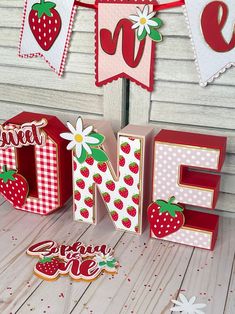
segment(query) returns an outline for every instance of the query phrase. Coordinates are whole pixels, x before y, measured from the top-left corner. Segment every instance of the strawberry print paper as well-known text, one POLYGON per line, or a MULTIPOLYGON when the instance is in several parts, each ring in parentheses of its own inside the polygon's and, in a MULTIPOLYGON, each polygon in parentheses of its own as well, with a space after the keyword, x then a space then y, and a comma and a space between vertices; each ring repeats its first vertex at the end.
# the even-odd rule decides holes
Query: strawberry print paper
POLYGON ((96 11, 96 85, 101 86, 119 78, 127 78, 149 91, 153 91, 154 59, 155 43, 162 40, 162 37, 158 30, 162 25, 162 21, 157 17, 157 13, 154 10, 154 5, 147 1, 119 1, 97 0, 98 9, 96 11))
POLYGON ((82 118, 78 118, 75 129, 70 123, 67 124, 70 132, 61 134, 62 137, 70 141, 67 147, 69 149, 73 149, 73 178, 74 200, 74 220, 95 224, 98 222, 98 215, 97 211, 100 212, 101 208, 97 208, 98 202, 96 193, 99 192, 103 200, 103 204, 99 204, 102 209, 105 205, 114 224, 117 229, 126 230, 136 233, 141 233, 142 229, 143 189, 143 183, 144 141, 142 137, 125 135, 119 133, 118 138, 118 159, 119 163, 117 173, 113 166, 106 153, 104 147, 105 137, 101 134, 93 131, 93 126, 83 127, 82 118))
POLYGON ((108 273, 114 275, 117 273, 118 263, 113 255, 114 251, 105 244, 96 246, 90 245, 86 246, 80 242, 76 242, 71 245, 60 245, 53 241, 48 240, 37 243, 33 245, 27 250, 27 254, 39 258, 34 268, 35 275, 45 280, 56 280, 62 275, 69 275, 74 280, 92 281, 98 278, 103 273, 108 273))
POLYGON ((56 73, 60 76, 63 74, 72 28, 74 16, 76 11, 73 0, 60 1, 58 0, 53 1, 39 0, 26 0, 24 10, 22 28, 20 36, 19 56, 25 58, 35 57, 39 56, 43 58, 56 73))

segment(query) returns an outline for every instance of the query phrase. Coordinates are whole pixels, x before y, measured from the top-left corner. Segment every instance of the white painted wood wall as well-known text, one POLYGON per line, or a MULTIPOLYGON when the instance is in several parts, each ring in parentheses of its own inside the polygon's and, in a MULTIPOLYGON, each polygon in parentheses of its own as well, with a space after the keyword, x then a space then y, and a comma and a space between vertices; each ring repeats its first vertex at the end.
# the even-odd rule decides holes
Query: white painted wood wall
POLYGON ((3 121, 22 111, 42 112, 56 115, 65 122, 68 118, 73 122, 80 113, 83 117, 99 119, 103 118, 111 120, 116 132, 129 118, 129 123, 142 124, 153 124, 157 130, 164 128, 223 135, 228 137, 227 157, 223 169, 221 193, 217 208, 223 212, 235 212, 235 73, 235 69, 232 69, 209 87, 203 88, 198 85, 198 78, 193 59, 193 54, 184 17, 181 8, 166 11, 159 13, 165 25, 162 31, 165 41, 157 46, 156 58, 155 89, 151 95, 134 84, 130 84, 130 99, 129 117, 127 117, 126 98, 126 85, 124 80, 119 80, 102 88, 95 87, 94 68, 94 10, 79 8, 75 23, 65 75, 61 80, 56 76, 40 58, 22 59, 17 57, 19 34, 24 0, 0 0, 0 120, 3 121))

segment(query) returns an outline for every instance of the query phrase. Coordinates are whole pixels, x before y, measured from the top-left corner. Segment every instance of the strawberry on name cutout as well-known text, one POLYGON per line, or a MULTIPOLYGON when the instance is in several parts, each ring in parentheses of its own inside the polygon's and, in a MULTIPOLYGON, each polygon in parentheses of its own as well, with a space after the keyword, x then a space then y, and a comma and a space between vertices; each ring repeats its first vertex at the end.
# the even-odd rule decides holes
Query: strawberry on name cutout
POLYGON ((155 236, 159 238, 163 238, 179 230, 185 223, 185 219, 183 213, 184 208, 180 205, 172 202, 176 201, 174 196, 169 199, 168 202, 164 200, 158 200, 152 203, 148 208, 148 218, 150 225, 150 227, 155 236))
POLYGON ((29 188, 27 180, 21 175, 17 173, 17 170, 7 170, 6 164, 5 166, 4 164, 2 172, 0 174, 0 192, 4 197, 7 201, 9 201, 16 209, 17 207, 21 208, 25 203, 29 192, 29 188))

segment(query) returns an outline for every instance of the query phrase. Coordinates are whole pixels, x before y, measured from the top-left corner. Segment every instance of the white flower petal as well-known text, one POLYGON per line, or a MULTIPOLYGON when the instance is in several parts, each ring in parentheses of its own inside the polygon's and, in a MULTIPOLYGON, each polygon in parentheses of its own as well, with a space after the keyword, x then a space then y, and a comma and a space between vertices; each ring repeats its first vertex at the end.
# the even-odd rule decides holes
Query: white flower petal
POLYGON ((194 295, 192 298, 190 298, 189 302, 188 300, 189 304, 191 304, 191 305, 195 302, 196 298, 194 295))
POLYGON ((85 129, 84 130, 82 133, 84 137, 85 136, 91 133, 93 129, 93 126, 89 126, 85 129))
POLYGON ((181 302, 177 300, 171 300, 171 302, 177 305, 182 305, 182 302, 181 302))
POLYGON ((156 14, 156 12, 152 11, 154 12, 152 12, 149 14, 148 14, 147 18, 148 20, 155 16, 156 14))
POLYGON ((76 132, 78 133, 82 133, 83 127, 83 122, 81 117, 80 116, 77 120, 76 125, 76 132))
POLYGON ((76 154, 77 158, 80 158, 82 150, 82 145, 77 143, 76 146, 76 154))
POLYGON ((182 302, 183 303, 184 303, 188 304, 188 300, 187 299, 184 295, 180 293, 179 296, 179 297, 182 302))
POLYGON ((99 142, 100 141, 96 138, 90 136, 86 136, 84 139, 85 142, 89 144, 98 144, 99 142))
POLYGON ((197 314, 205 314, 205 312, 200 310, 194 310, 194 313, 197 314))
POLYGON ((137 6, 136 10, 139 17, 143 17, 143 14, 140 8, 138 7, 137 6))
POLYGON ((136 23, 132 25, 132 29, 135 29, 139 27, 140 25, 138 21, 137 23, 136 23))
POLYGON ((133 21, 138 22, 139 20, 139 16, 135 15, 130 15, 129 18, 130 19, 133 21))
POLYGON ((142 25, 141 24, 138 30, 138 36, 141 36, 142 32, 143 34, 144 26, 142 25))
POLYGON ((93 153, 92 152, 89 146, 84 142, 83 144, 82 144, 84 148, 87 152, 89 154, 93 153))
POLYGON ((206 304, 203 304, 197 303, 192 305, 198 309, 206 307, 206 304))
POLYGON ((74 141, 72 141, 67 145, 66 149, 67 147, 67 150, 72 150, 73 148, 76 144, 74 141))
POLYGON ((156 26, 154 27, 158 26, 158 23, 152 20, 148 20, 147 23, 147 24, 151 26, 156 26))
POLYGON ((67 132, 65 133, 61 133, 60 136, 61 137, 65 139, 70 141, 74 139, 74 135, 71 133, 67 132))
POLYGON ((71 133, 75 134, 73 133, 76 133, 76 130, 75 129, 70 122, 67 122, 67 125, 69 129, 71 132, 71 133))
POLYGON ((145 26, 144 26, 146 31, 147 31, 148 34, 150 34, 150 29, 148 25, 146 23, 145 26))
POLYGON ((149 6, 147 5, 145 5, 143 11, 143 16, 146 17, 148 16, 149 8, 149 6))

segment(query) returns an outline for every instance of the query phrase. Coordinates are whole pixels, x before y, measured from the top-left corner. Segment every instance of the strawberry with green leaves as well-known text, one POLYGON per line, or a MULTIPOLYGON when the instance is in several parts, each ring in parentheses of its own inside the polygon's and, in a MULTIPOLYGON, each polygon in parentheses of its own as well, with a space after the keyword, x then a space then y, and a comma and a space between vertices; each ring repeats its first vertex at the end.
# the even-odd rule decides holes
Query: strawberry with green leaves
POLYGON ((4 164, 3 169, 3 170, 0 174, 0 192, 14 207, 18 207, 20 208, 25 204, 26 200, 29 190, 28 184, 26 180, 22 175, 18 174, 16 170, 7 170, 6 164, 5 166, 4 164))
POLYGON ((39 45, 44 51, 48 51, 52 47, 58 36, 61 30, 61 19, 60 15, 56 9, 55 10, 56 4, 53 2, 47 2, 44 0, 40 0, 40 3, 35 3, 32 7, 31 11, 30 11, 28 20, 30 28, 36 40, 39 45))
POLYGON ((42 277, 49 280, 55 279, 59 274, 59 270, 64 268, 65 263, 61 261, 57 258, 53 257, 44 257, 43 259, 39 260, 35 266, 34 270, 36 274, 40 277, 42 277))
POLYGON ((150 225, 151 229, 155 236, 159 238, 163 238, 179 230, 184 224, 185 219, 183 213, 184 208, 181 205, 174 203, 176 197, 171 197, 168 202, 164 200, 158 200, 152 203, 148 208, 148 218, 150 225))

